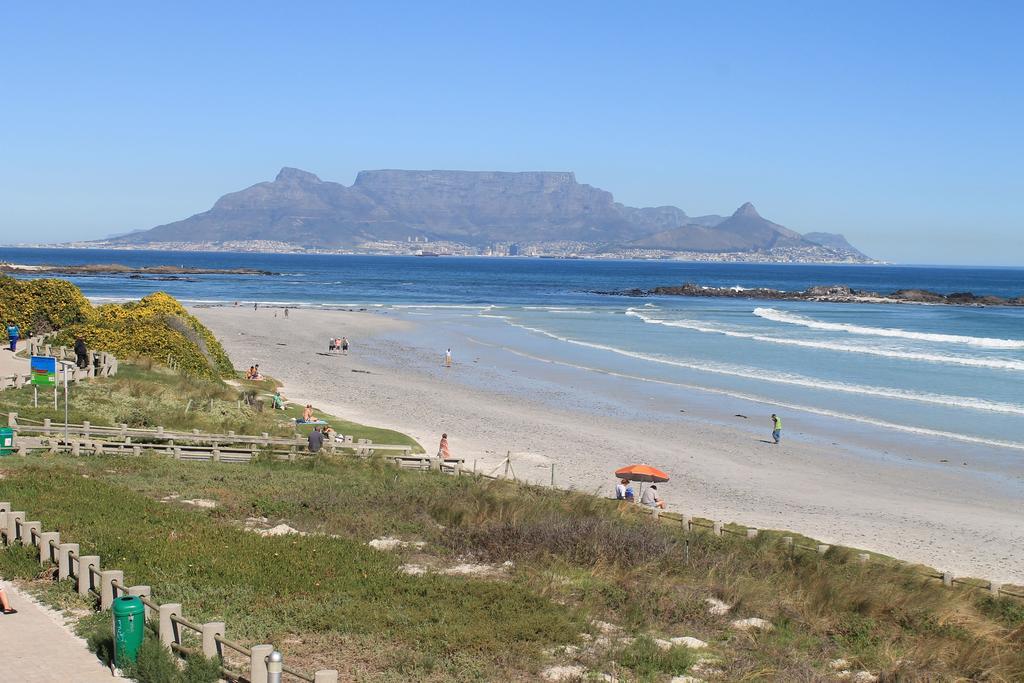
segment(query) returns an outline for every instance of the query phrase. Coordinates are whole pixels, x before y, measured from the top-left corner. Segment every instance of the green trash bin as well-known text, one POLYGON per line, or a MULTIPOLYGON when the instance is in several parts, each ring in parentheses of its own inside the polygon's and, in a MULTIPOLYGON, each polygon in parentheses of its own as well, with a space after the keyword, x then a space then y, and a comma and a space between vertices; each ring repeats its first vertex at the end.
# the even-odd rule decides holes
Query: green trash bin
POLYGON ((14 432, 13 428, 7 427, 2 427, 0 430, 0 456, 7 456, 12 454, 14 449, 14 432))
POLYGON ((144 605, 138 596, 123 595, 114 601, 112 606, 114 629, 114 657, 115 663, 119 668, 128 661, 135 662, 137 658, 137 654, 143 640, 145 624, 144 611, 144 605))

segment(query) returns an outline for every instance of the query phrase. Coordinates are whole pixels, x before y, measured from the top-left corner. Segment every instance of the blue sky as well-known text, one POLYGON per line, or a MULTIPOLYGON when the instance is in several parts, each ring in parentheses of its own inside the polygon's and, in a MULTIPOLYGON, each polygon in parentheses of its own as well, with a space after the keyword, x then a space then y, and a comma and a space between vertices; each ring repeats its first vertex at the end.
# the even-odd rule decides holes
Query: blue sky
POLYGON ((530 3, 287 3, 250 1, 203 3, 6 3, 0 13, 0 242, 93 238, 164 223, 206 210, 220 195, 271 178, 287 164, 348 185, 360 169, 574 170, 579 180, 608 190, 620 201, 637 206, 675 204, 692 215, 729 212, 751 200, 764 216, 797 230, 842 232, 871 255, 900 262, 1024 265, 1024 51, 1019 33, 1024 17, 1021 3, 744 2, 530 3))

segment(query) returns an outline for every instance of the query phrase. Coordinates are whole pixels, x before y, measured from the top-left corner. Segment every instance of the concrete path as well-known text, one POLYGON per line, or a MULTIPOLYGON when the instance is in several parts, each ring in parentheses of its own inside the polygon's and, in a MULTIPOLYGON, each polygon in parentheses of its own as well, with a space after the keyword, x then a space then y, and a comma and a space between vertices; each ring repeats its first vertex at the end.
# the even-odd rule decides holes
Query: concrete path
POLYGON ((87 648, 85 642, 63 625, 63 617, 55 611, 38 603, 34 599, 5 582, 0 582, 7 594, 12 606, 19 613, 12 615, 0 615, 0 680, 23 683, 111 683, 113 677, 109 669, 103 666, 87 648))
MULTIPOLYGON (((7 345, 5 336, 0 342, 0 376, 10 376, 16 374, 27 374, 29 370, 29 362, 28 358, 17 357, 9 351, 7 345)), ((19 352, 23 349, 23 344, 19 341, 19 352)))

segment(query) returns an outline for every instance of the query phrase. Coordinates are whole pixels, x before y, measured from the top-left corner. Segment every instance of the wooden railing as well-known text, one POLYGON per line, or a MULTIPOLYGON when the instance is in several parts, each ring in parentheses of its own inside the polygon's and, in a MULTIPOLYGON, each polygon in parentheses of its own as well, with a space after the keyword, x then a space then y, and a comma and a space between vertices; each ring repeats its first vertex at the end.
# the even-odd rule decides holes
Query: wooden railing
MULTIPOLYGON (((268 683, 268 657, 274 649, 272 645, 264 644, 247 647, 225 638, 226 626, 224 622, 195 624, 184 618, 181 603, 158 604, 153 600, 151 587, 144 585, 128 586, 121 570, 102 568, 100 557, 95 555, 81 555, 79 543, 62 542, 60 531, 44 532, 40 521, 27 521, 26 511, 13 511, 10 502, 0 502, 0 535, 7 546, 18 543, 38 547, 39 561, 42 566, 57 565, 57 581, 70 580, 76 585, 78 593, 83 596, 93 595, 97 598, 99 610, 109 610, 118 594, 139 596, 144 605, 147 620, 155 614, 158 619, 158 632, 161 643, 180 656, 196 653, 208 658, 217 658, 222 664, 222 674, 236 681, 240 674, 224 667, 224 646, 249 658, 245 679, 251 683, 268 683), (183 646, 183 628, 195 631, 201 635, 201 648, 197 650, 183 646)), ((338 683, 337 670, 321 670, 310 676, 285 665, 284 672, 307 683, 338 683)))
MULTIPOLYGON (((111 354, 100 351, 90 351, 87 355, 88 363, 86 368, 80 368, 76 365, 67 366, 68 381, 75 383, 95 377, 108 377, 116 374, 118 369, 118 359, 111 354)), ((47 344, 44 337, 32 337, 27 343, 29 355, 53 356, 60 361, 72 362, 76 360, 76 356, 73 350, 63 346, 58 346, 47 344)), ((0 376, 0 390, 11 388, 20 388, 31 382, 31 372, 0 376)), ((57 376, 60 377, 60 369, 57 376)))

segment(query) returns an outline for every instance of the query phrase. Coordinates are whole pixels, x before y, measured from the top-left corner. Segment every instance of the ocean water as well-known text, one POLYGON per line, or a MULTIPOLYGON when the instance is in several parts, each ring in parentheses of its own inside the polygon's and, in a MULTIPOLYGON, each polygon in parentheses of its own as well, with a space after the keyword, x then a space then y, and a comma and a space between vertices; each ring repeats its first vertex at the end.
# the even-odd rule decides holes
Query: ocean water
POLYGON ((846 304, 667 297, 636 298, 600 295, 592 292, 693 282, 707 285, 798 289, 817 284, 840 284, 883 292, 906 287, 1010 296, 1024 295, 1024 269, 868 266, 812 266, 568 260, 387 257, 0 249, 0 259, 18 263, 119 263, 259 268, 280 273, 274 276, 195 276, 185 280, 92 276, 70 277, 94 302, 125 300, 162 290, 190 303, 231 303, 325 307, 373 307, 436 327, 450 326, 475 339, 510 352, 633 383, 649 383, 685 392, 695 387, 764 404, 780 411, 799 411, 843 420, 865 429, 934 435, 959 443, 1019 454, 1024 448, 1024 308, 846 304))

